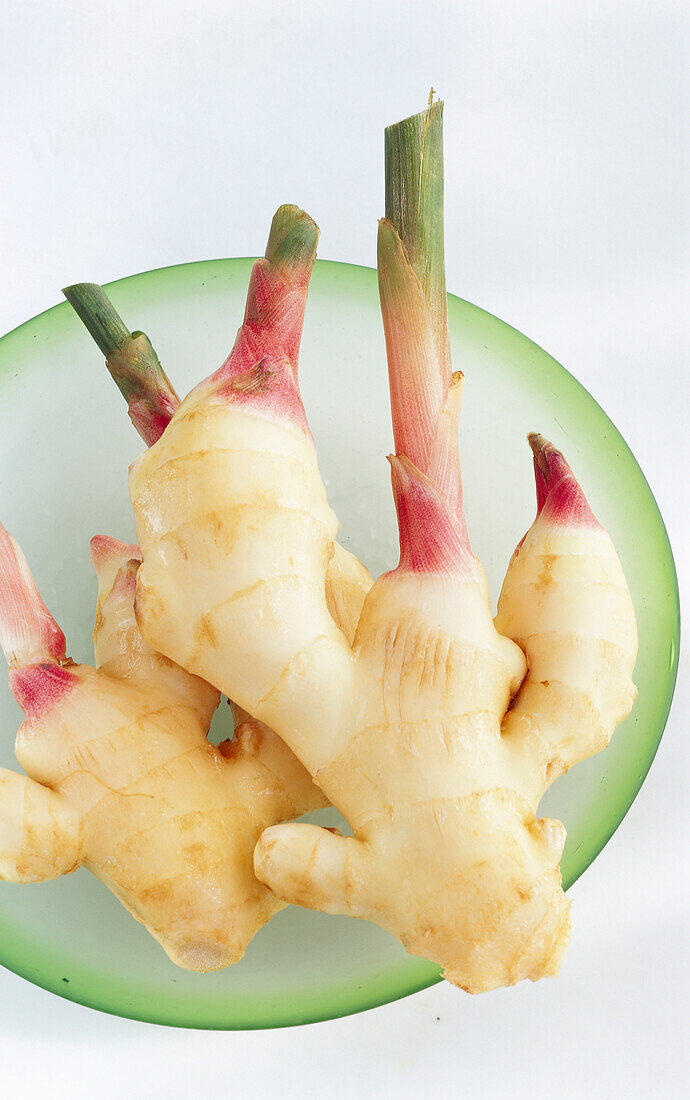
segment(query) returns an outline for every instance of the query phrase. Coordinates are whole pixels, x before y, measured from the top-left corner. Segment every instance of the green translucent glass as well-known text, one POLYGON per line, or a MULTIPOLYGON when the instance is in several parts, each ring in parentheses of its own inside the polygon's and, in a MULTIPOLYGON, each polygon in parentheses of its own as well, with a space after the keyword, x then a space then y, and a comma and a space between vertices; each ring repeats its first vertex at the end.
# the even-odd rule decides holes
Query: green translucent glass
MULTIPOLYGON (((635 458, 609 419, 577 381, 535 344, 479 308, 451 296, 449 310, 454 366, 466 372, 462 440, 466 508, 472 545, 485 566, 495 597, 512 550, 534 516, 531 454, 524 438, 528 430, 538 430, 564 448, 596 512, 616 542, 633 595, 639 623, 638 698, 632 715, 617 732, 609 749, 556 781, 543 802, 543 810, 565 821, 569 833, 562 866, 567 886, 591 863, 622 820, 649 768, 665 725, 676 674, 679 628, 678 596, 672 555, 659 510, 635 458)), ((147 934, 91 875, 83 870, 54 882, 31 887, 0 884, 0 962, 38 985, 85 1005, 141 1020, 204 1028, 260 1028, 302 1023, 348 1014, 404 996, 438 981, 438 967, 407 955, 391 937, 367 923, 290 908, 281 913, 256 937, 240 964, 219 974, 199 975, 176 969, 147 934)), ((126 468, 141 448, 120 396, 76 316, 65 302, 27 323, 0 340, 0 518, 20 540, 34 568, 43 595, 66 632, 72 657, 88 660, 96 587, 88 561, 88 538, 106 532, 129 541, 135 538, 127 494, 126 468)), ((386 368, 375 271, 319 261, 313 275, 301 359, 302 388, 332 503, 343 524, 342 538, 376 573, 395 564, 397 544, 386 454, 391 448, 386 368)), ((251 260, 237 259, 189 264, 141 274, 110 285, 109 292, 128 325, 148 332, 174 385, 182 394, 224 360, 242 316, 251 260)), ((22 717, 5 684, 0 682, 1 764, 15 767, 10 736, 22 717)))

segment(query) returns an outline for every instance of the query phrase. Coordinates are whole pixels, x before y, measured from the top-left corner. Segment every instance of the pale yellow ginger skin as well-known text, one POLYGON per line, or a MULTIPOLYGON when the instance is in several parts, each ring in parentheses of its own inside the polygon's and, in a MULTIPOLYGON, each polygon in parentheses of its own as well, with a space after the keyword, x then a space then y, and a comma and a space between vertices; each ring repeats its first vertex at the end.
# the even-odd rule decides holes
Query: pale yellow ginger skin
MULTIPOLYGON (((299 427, 246 414, 202 389, 176 415, 161 441, 135 463, 130 486, 145 562, 139 575, 138 617, 147 638, 195 674, 213 682, 282 735, 353 827, 357 840, 347 840, 308 825, 281 826, 264 833, 254 860, 258 875, 284 900, 374 920, 397 936, 410 951, 441 963, 449 979, 472 992, 556 972, 568 939, 568 904, 560 884, 559 860, 566 834, 560 823, 534 818, 545 784, 563 769, 541 750, 532 756, 528 737, 517 752, 514 731, 533 686, 528 679, 501 737, 503 716, 528 667, 522 650, 493 627, 484 575, 477 563, 464 579, 396 572, 379 579, 367 597, 352 649, 329 615, 324 595, 326 564, 335 528, 318 473, 312 443, 299 427), (194 419, 196 446, 203 440, 204 462, 187 461, 189 416, 194 419), (177 552, 179 527, 195 531, 194 553, 177 552), (222 477, 211 473, 216 461, 213 445, 220 447, 222 477)), ((590 607, 585 601, 567 601, 581 620, 563 619, 562 600, 553 584, 554 601, 535 603, 526 591, 520 640, 561 618, 567 633, 589 638, 590 607)), ((621 697, 612 702, 606 736, 631 705, 630 670, 635 657, 632 639, 621 646, 628 678, 621 697)), ((635 631, 631 607, 613 551, 606 550, 613 603, 622 601, 627 630, 635 631)), ((600 575, 602 534, 595 531, 580 564, 584 575, 600 575)), ((577 732, 579 757, 604 746, 600 734, 581 722, 577 732)), ((529 539, 508 573, 502 606, 518 571, 540 547, 529 539)), ((554 685, 544 706, 558 707, 560 697, 554 685)), ((551 565, 555 577, 569 564, 556 556, 551 565)), ((601 670, 590 665, 590 673, 598 683, 601 670)))
POLYGON ((256 851, 256 872, 282 897, 317 908, 369 918, 398 936, 409 951, 440 962, 448 979, 472 993, 557 973, 569 938, 569 906, 561 887, 559 861, 566 834, 560 822, 536 818, 538 803, 548 784, 570 765, 606 747, 615 726, 629 713, 636 693, 630 678, 638 646, 632 604, 612 542, 602 530, 545 534, 537 523, 508 570, 499 607, 501 633, 491 637, 488 601, 483 575, 463 589, 447 579, 395 574, 376 583, 366 603, 355 645, 358 667, 366 669, 360 729, 338 758, 314 777, 352 825, 357 841, 332 837, 307 826, 279 826, 265 832, 256 851), (509 636, 524 642, 531 669, 505 718, 504 711, 524 675, 523 657, 509 650, 509 636), (593 621, 590 614, 593 585, 602 608, 593 621), (540 569, 552 572, 545 589, 540 569), (564 600, 564 574, 572 588, 564 600), (390 625, 395 600, 400 614, 390 625), (528 576, 541 591, 530 591, 528 576))
POLYGON ((43 786, 32 779, 2 767, 0 771, 0 879, 20 883, 33 883, 52 879, 77 869, 83 859, 83 840, 79 816, 62 795, 43 786))
MULTIPOLYGON (((349 697, 347 680, 352 662, 349 640, 330 615, 325 591, 328 565, 333 555, 337 521, 327 501, 310 436, 300 426, 256 414, 244 406, 234 408, 214 383, 203 383, 184 400, 160 440, 134 462, 130 475, 130 490, 144 562, 137 577, 137 620, 148 642, 184 668, 221 688, 231 680, 238 686, 229 696, 244 710, 271 726, 273 718, 291 735, 291 747, 314 774, 329 758, 318 746, 318 739, 338 738, 337 729, 349 697), (313 675, 313 650, 318 651, 319 675, 316 683, 313 675), (307 665, 301 688, 300 654, 307 665)), ((353 601, 363 601, 364 586, 354 584, 353 601)))
POLYGON ((372 585, 372 578, 365 566, 349 551, 336 541, 333 550, 333 554, 328 563, 326 575, 326 600, 330 615, 343 632, 351 644, 354 639, 365 598, 372 585))
POLYGON ((513 767, 527 769, 521 782, 530 800, 536 803, 548 784, 571 766, 607 747, 614 729, 629 714, 637 694, 631 678, 637 652, 637 633, 634 612, 623 570, 610 537, 601 527, 555 527, 538 518, 511 562, 499 597, 496 629, 519 644, 526 653, 530 671, 503 726, 505 746, 514 749, 513 767))
MULTIPOLYGON (((408 950, 443 964, 446 977, 472 992, 555 971, 561 952, 554 954, 553 932, 568 931, 567 903, 560 889, 559 860, 565 835, 555 822, 534 822, 534 810, 516 790, 499 734, 501 718, 525 671, 523 653, 492 629, 485 580, 479 571, 470 583, 460 586, 447 578, 392 575, 377 582, 366 605, 357 638, 358 695, 365 701, 358 729, 339 756, 315 777, 346 817, 356 835, 336 909, 372 919, 397 936, 408 950), (424 612, 418 612, 422 587, 424 612)), ((257 852, 257 870, 281 896, 290 894, 290 860, 295 860, 302 876, 310 861, 309 845, 336 848, 322 833, 286 829, 265 832, 257 852)))
POLYGON ((16 757, 30 778, 0 769, 0 876, 8 881, 41 882, 84 866, 101 879, 180 967, 203 971, 218 969, 238 961, 255 932, 283 905, 253 875, 253 848, 263 827, 324 805, 323 796, 282 740, 252 719, 241 724, 233 741, 214 748, 205 736, 219 699, 218 691, 152 651, 140 636, 133 613, 134 581, 139 562, 111 554, 97 561, 100 585, 95 644, 99 671, 69 662, 65 669, 76 682, 69 692, 38 716, 28 718, 17 733, 16 757))

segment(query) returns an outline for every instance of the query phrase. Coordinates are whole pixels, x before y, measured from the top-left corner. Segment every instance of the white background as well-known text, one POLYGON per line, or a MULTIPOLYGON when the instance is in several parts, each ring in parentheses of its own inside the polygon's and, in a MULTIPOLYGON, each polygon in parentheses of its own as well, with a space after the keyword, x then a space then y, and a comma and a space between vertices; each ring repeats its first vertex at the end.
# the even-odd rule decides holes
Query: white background
MULTIPOLYGON (((382 214, 382 128, 422 107, 432 82, 446 102, 448 288, 518 327, 567 366, 608 411, 636 453, 666 517, 683 585, 689 566, 688 475, 688 139, 690 8, 681 0, 463 2, 218 0, 166 1, 3 0, 0 4, 1 218, 0 332, 56 303, 60 286, 87 279, 101 282, 168 263, 261 252, 271 213, 284 200, 305 206, 322 226, 321 257, 374 265, 376 218, 382 214)), ((0 971, 0 1061, 3 1096, 258 1097, 440 1096, 680 1097, 687 1087, 689 870, 687 856, 690 696, 682 670, 674 710, 650 776, 618 833, 573 890, 574 938, 560 978, 471 999, 445 985, 353 1018, 285 1031, 239 1034, 184 1032, 107 1017, 49 995, 5 971, 0 971)))

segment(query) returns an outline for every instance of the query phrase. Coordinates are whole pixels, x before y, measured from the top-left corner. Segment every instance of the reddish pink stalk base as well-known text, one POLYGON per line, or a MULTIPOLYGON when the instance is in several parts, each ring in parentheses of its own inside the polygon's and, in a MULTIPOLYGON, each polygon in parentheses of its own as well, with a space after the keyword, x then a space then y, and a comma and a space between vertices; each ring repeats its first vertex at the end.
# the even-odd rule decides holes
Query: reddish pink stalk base
POLYGON ((231 352, 223 366, 208 380, 217 386, 216 391, 235 403, 243 404, 272 419, 288 420, 309 434, 307 422, 297 382, 297 363, 305 310, 310 269, 295 272, 295 277, 289 281, 264 258, 254 264, 251 275, 244 321, 231 352))
POLYGON ((290 363, 285 358, 281 360, 261 360, 243 374, 236 374, 226 379, 220 379, 215 392, 233 404, 245 407, 248 411, 274 420, 286 420, 310 435, 306 416, 290 363))
POLYGON ((47 662, 41 664, 11 669, 9 673, 9 683, 12 693, 28 718, 35 718, 40 716, 63 699, 72 691, 79 681, 77 676, 57 664, 47 662))
POLYGON ((157 406, 153 407, 149 398, 143 396, 137 399, 132 399, 129 403, 129 415, 134 426, 148 447, 156 443, 163 434, 178 408, 180 403, 157 394, 157 406))
POLYGON ((536 434, 531 434, 528 438, 534 454, 534 466, 537 500, 537 516, 550 525, 586 528, 599 528, 600 525, 593 514, 583 492, 562 453, 550 442, 536 434))
POLYGON ((423 474, 404 456, 390 457, 392 473, 392 483, 398 521, 400 544, 400 561, 397 570, 422 574, 466 574, 475 568, 475 560, 470 548, 463 515, 454 515, 449 503, 439 492, 427 476, 423 474))

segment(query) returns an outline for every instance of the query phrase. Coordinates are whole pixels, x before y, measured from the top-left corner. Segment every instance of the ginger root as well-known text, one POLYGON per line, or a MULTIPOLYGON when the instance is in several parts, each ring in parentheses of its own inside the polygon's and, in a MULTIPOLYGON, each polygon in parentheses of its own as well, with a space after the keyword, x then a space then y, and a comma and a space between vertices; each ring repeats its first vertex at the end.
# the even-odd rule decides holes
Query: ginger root
POLYGON ((160 943, 175 964, 198 971, 218 970, 239 960, 256 931, 283 905, 253 876, 253 848, 263 827, 324 805, 324 797, 291 752, 277 736, 252 720, 241 723, 233 739, 215 748, 206 737, 220 692, 152 650, 142 638, 134 617, 134 597, 140 550, 100 536, 92 541, 92 559, 100 584, 95 632, 96 669, 66 659, 64 637, 41 601, 21 550, 0 526, 0 642, 9 662, 11 690, 27 716, 17 735, 16 756, 28 776, 0 769, 0 878, 16 882, 41 882, 85 866, 99 878, 160 943))

